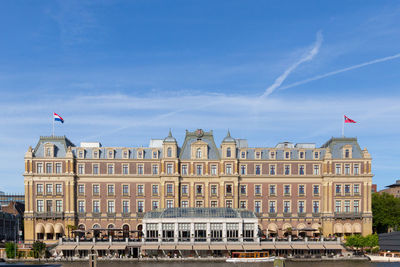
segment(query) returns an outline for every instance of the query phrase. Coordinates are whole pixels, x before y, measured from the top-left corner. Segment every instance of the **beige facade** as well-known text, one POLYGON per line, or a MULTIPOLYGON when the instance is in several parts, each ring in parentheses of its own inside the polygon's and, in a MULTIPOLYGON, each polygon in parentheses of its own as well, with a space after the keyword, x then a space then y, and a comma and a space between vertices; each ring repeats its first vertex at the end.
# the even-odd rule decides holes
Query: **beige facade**
POLYGON ((310 144, 280 143, 274 147, 256 148, 247 147, 247 140, 231 138, 229 132, 218 149, 215 144, 212 131, 208 132, 199 129, 193 132, 187 132, 181 148, 171 134, 163 140, 152 140, 150 147, 102 147, 97 143, 83 144, 78 147, 64 137, 41 137, 36 147, 27 151, 25 155, 25 242, 32 242, 40 238, 49 243, 70 234, 68 229, 73 226, 86 231, 93 228, 119 228, 128 230, 141 230, 143 213, 155 209, 173 207, 230 207, 252 210, 257 214, 260 228, 265 235, 283 235, 288 228, 296 229, 311 228, 322 230, 323 235, 342 235, 354 233, 369 234, 372 230, 371 193, 372 178, 371 167, 371 157, 366 149, 361 150, 355 138, 333 138, 320 147, 310 144))

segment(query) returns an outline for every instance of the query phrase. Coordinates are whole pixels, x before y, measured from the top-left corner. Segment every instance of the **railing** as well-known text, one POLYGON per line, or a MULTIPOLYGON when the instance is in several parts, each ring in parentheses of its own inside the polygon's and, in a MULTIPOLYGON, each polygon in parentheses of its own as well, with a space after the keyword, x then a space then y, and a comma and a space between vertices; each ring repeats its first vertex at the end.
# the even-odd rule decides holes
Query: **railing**
POLYGON ((306 215, 306 213, 304 212, 298 212, 298 217, 305 217, 306 215))
POLYGON ((107 217, 110 218, 115 218, 116 217, 116 213, 114 212, 107 212, 107 217))
POLYGON ((290 217, 293 215, 289 212, 284 212, 283 215, 283 217, 290 217))
POLYGON ((129 212, 123 212, 122 215, 123 218, 129 218, 131 215, 131 213, 129 212))
POLYGON ((277 213, 275 212, 269 212, 268 215, 270 217, 277 217, 277 213))
POLYGON ((34 217, 41 218, 62 218, 60 219, 64 218, 64 212, 35 212, 34 215, 34 217))
POLYGON ((362 217, 362 213, 358 212, 336 212, 334 213, 335 217, 342 218, 358 218, 362 217))
POLYGON ((321 216, 319 212, 313 212, 312 215, 314 217, 320 217, 321 216))

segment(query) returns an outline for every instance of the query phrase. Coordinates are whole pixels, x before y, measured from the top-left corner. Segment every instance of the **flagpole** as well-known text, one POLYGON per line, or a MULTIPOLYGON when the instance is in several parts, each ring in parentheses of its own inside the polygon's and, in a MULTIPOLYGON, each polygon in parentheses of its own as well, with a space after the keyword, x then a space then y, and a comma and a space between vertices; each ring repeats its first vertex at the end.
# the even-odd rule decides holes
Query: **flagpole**
POLYGON ((342 138, 344 138, 344 131, 345 121, 344 116, 346 115, 343 115, 342 120, 342 138))
POLYGON ((51 117, 52 119, 52 137, 54 137, 54 117, 53 113, 51 117))

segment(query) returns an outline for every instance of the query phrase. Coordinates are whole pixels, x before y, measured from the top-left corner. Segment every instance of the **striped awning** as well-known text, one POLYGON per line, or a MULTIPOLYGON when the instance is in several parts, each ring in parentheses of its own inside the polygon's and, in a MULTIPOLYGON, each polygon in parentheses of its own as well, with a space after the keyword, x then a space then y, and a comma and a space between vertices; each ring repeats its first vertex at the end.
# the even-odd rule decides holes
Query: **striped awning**
POLYGON ((306 250, 308 249, 308 246, 305 244, 300 244, 292 243, 291 246, 293 249, 306 250))
POLYGON ((56 250, 74 250, 76 246, 75 244, 63 244, 58 246, 57 245, 56 250))
POLYGON ((111 246, 107 244, 108 245, 102 244, 95 244, 93 247, 94 250, 109 250, 107 249, 111 246))
POLYGON ((157 250, 159 249, 159 245, 157 244, 144 244, 142 247, 141 245, 141 249, 144 250, 157 250))
POLYGON ((211 244, 210 246, 210 250, 226 250, 226 248, 225 244, 211 244))
POLYGON ((112 250, 124 250, 126 249, 126 245, 116 244, 112 244, 114 245, 111 245, 109 249, 112 250))
POLYGON ((79 250, 91 250, 93 246, 92 244, 81 244, 79 245, 78 245, 76 249, 79 250))
POLYGON ((192 245, 186 244, 178 244, 177 246, 176 244, 176 249, 179 250, 191 250, 193 249, 192 245))
POLYGON ((307 244, 309 249, 323 250, 326 248, 322 245, 324 244, 318 243, 314 244, 307 244))
POLYGON ((197 244, 193 246, 193 250, 207 250, 211 249, 209 247, 209 245, 199 244, 197 244))
POLYGON ((159 248, 159 249, 164 250, 175 250, 175 245, 173 244, 161 244, 159 248))
POLYGON ((261 244, 261 248, 264 249, 275 249, 274 243, 270 242, 262 242, 261 244))
POLYGON ((262 247, 258 244, 243 244, 243 249, 246 250, 260 250, 261 248, 262 247))
POLYGON ((326 249, 337 250, 341 250, 344 248, 339 244, 324 244, 324 246, 326 249))
POLYGON ((227 249, 230 250, 243 250, 243 246, 239 244, 227 244, 227 249))
POLYGON ((275 243, 275 248, 278 249, 287 249, 289 250, 293 248, 288 244, 283 244, 275 243))

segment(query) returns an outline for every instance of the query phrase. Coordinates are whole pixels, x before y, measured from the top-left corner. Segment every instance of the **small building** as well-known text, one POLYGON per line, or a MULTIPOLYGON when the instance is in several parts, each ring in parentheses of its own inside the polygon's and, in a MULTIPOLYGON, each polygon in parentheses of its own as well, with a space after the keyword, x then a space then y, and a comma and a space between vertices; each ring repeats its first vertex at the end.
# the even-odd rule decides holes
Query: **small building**
POLYGON ((379 234, 379 246, 381 250, 386 251, 400 251, 400 231, 395 231, 397 232, 394 232, 379 234))
POLYGON ((0 211, 0 241, 14 241, 18 239, 18 235, 19 215, 16 215, 5 212, 4 211, 0 211))
POLYGON ((384 192, 392 195, 398 198, 400 198, 400 180, 396 180, 396 183, 386 186, 387 188, 380 191, 379 191, 380 193, 384 192))

